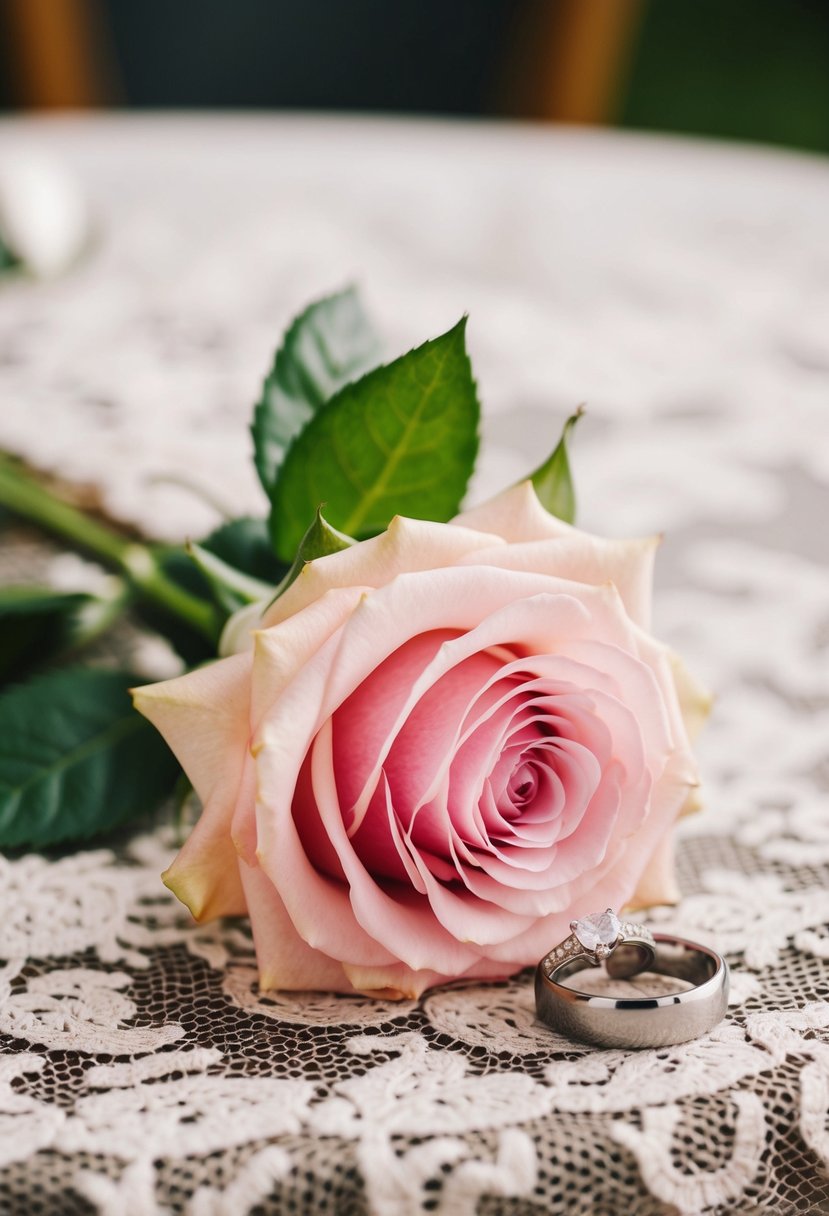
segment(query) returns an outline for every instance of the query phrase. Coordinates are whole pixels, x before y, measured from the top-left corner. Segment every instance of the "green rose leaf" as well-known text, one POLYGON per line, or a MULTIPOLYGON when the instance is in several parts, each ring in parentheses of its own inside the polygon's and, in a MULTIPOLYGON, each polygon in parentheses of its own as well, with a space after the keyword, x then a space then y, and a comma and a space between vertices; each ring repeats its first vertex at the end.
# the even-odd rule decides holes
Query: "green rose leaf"
POLYGON ((380 352, 379 340, 364 310, 356 289, 352 287, 312 304, 294 320, 287 332, 264 384, 261 397, 255 407, 252 425, 255 465, 266 494, 272 495, 280 466, 291 443, 316 412, 341 386, 363 373, 378 361, 380 352))
POLYGON ((112 591, 110 596, 96 596, 84 593, 65 593, 47 588, 14 585, 0 588, 0 686, 18 679, 71 650, 79 648, 113 623, 126 603, 125 589, 119 579, 111 579, 112 591))
POLYGON ((12 688, 0 695, 0 848, 43 847, 102 834, 133 817, 151 810, 174 789, 179 766, 156 730, 133 709, 128 688, 141 680, 121 672, 75 668, 53 673, 12 688))
POLYGON ((0 683, 5 683, 18 678, 32 668, 41 664, 62 651, 71 641, 81 609, 90 601, 90 597, 80 593, 65 594, 44 588, 19 586, 0 588, 0 683))
POLYGON ((568 418, 564 425, 561 437, 556 447, 548 459, 531 474, 531 479, 540 502, 552 514, 570 524, 574 523, 576 512, 576 500, 569 460, 567 444, 570 432, 584 413, 584 406, 579 406, 575 413, 568 418))
POLYGON ((293 443, 280 470, 272 498, 271 533, 278 556, 291 560, 318 503, 325 502, 328 522, 346 534, 361 538, 380 532, 395 514, 445 521, 457 512, 473 468, 478 448, 479 401, 465 344, 466 317, 448 332, 343 388, 320 409, 293 443))
POLYGON ((309 561, 341 551, 356 543, 353 538, 346 535, 331 526, 324 517, 321 505, 317 510, 314 520, 303 536, 293 563, 285 576, 270 599, 271 604, 289 588, 309 561))

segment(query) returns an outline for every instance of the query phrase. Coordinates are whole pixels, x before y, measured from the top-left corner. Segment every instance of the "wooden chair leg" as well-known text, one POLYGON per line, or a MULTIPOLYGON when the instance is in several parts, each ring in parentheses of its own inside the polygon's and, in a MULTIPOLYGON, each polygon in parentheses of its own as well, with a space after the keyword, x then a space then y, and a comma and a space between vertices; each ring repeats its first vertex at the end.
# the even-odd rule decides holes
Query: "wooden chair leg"
POLYGON ((118 96, 116 65, 103 10, 98 0, 5 0, 3 11, 6 40, 10 50, 9 67, 14 101, 22 108, 87 108, 115 104, 118 96))
POLYGON ((507 49, 504 81, 500 93, 501 108, 516 115, 566 123, 606 124, 613 121, 644 8, 644 0, 526 0, 517 11, 512 46, 507 49))

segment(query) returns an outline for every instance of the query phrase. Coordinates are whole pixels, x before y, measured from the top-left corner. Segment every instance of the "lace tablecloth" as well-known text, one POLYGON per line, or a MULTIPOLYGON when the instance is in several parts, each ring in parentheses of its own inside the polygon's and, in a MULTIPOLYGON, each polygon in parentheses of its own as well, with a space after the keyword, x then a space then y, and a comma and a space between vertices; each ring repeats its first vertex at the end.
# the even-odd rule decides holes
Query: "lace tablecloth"
POLYGON ((829 499, 829 167, 779 153, 618 136, 466 125, 273 119, 117 119, 0 125, 0 157, 24 143, 59 153, 84 184, 98 225, 95 249, 74 273, 49 285, 14 284, 0 291, 0 444, 98 490, 109 511, 159 536, 199 533, 215 516, 187 481, 238 511, 263 508, 247 458, 246 415, 282 324, 308 299, 357 276, 394 348, 438 332, 468 308, 473 355, 484 398, 487 447, 475 495, 506 485, 550 444, 567 409, 588 400, 575 455, 584 526, 619 534, 664 528, 656 625, 719 694, 701 749, 707 809, 684 827, 680 851, 683 903, 653 919, 719 946, 734 967, 730 1018, 705 1039, 674 1049, 629 1053, 582 1048, 535 1024, 528 974, 502 985, 444 988, 410 1004, 257 992, 250 935, 244 922, 195 927, 157 879, 174 845, 163 831, 56 860, 32 856, 0 861, 0 1208, 2 1213, 188 1213, 560 1213, 569 1216, 829 1212, 829 584, 826 522, 829 499))

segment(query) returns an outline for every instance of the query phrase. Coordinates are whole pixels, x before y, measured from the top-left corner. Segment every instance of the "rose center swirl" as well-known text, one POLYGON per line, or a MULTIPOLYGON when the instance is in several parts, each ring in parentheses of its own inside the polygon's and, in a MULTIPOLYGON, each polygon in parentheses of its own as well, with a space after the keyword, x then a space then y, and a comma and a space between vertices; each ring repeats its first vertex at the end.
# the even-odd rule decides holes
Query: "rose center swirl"
MULTIPOLYGON (((548 676, 537 675, 507 650, 478 652, 455 666, 426 688, 413 706, 405 704, 416 679, 450 635, 438 634, 418 639, 386 660, 334 716, 335 767, 342 818, 357 855, 374 876, 416 885, 421 866, 441 882, 467 882, 471 870, 547 870, 582 822, 601 783, 608 750, 607 732, 593 715, 588 696, 548 676), (371 795, 359 821, 353 809, 366 788, 371 795), (372 771, 369 761, 383 757, 372 771)), ((321 870, 343 877, 317 812, 309 761, 298 784, 294 815, 309 855, 321 870)))

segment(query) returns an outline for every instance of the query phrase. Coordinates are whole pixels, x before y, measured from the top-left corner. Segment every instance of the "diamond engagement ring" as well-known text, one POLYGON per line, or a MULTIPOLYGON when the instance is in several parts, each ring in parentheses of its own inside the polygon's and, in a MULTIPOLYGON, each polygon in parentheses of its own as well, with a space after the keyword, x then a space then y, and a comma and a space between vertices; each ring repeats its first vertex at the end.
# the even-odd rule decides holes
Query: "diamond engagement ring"
POLYGON ((539 1019, 570 1038, 604 1047, 632 1049, 673 1045, 697 1038, 717 1025, 726 1012, 728 999, 728 966, 719 954, 703 945, 666 934, 651 934, 644 926, 621 920, 609 910, 573 921, 573 934, 543 958, 537 967, 535 983, 536 1006, 539 1019), (676 990, 658 995, 617 998, 592 994, 564 983, 570 977, 601 962, 612 979, 629 979, 645 971, 677 981, 676 990))
POLYGON ((650 968, 655 958, 655 944, 652 934, 645 926, 628 921, 621 921, 609 907, 604 913, 592 913, 570 922, 571 935, 552 950, 542 959, 539 967, 549 979, 562 968, 576 959, 581 960, 579 969, 585 965, 599 966, 603 961, 609 974, 615 978, 628 978, 650 968))

